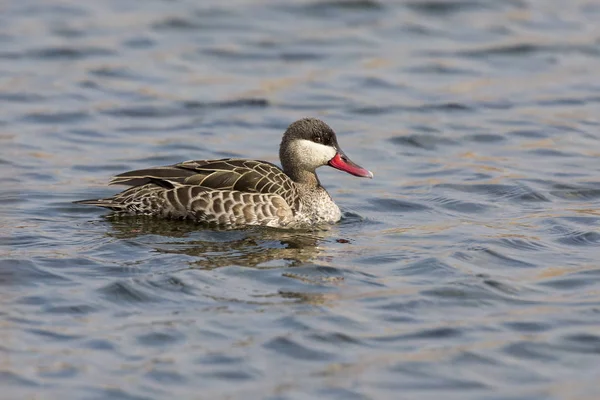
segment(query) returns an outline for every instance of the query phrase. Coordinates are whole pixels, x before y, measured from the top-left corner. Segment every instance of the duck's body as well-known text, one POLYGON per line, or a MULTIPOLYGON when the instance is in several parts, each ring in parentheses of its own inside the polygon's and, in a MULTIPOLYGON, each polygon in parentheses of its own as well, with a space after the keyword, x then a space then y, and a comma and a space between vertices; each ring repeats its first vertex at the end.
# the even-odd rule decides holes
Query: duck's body
POLYGON ((105 199, 86 201, 86 204, 93 204, 109 208, 121 214, 144 215, 178 219, 191 219, 201 222, 229 226, 259 225, 274 226, 286 226, 292 224, 313 224, 323 222, 336 222, 341 216, 340 210, 323 188, 307 188, 292 181, 279 167, 264 161, 241 159, 208 160, 189 161, 171 166, 126 172, 113 178, 110 183, 127 185, 132 187, 112 197, 105 199))
POLYGON ((337 222, 341 216, 340 210, 320 183, 315 172, 316 167, 327 164, 358 176, 372 177, 371 173, 352 163, 339 148, 334 132, 323 122, 316 119, 303 119, 292 124, 285 133, 280 148, 280 158, 284 169, 268 162, 243 159, 226 159, 189 161, 169 166, 132 171, 118 175, 111 180, 109 184, 124 184, 132 187, 112 197, 104 199, 79 201, 78 203, 106 207, 120 214, 137 215, 147 215, 165 218, 184 219, 230 227, 257 225, 283 227, 337 222))

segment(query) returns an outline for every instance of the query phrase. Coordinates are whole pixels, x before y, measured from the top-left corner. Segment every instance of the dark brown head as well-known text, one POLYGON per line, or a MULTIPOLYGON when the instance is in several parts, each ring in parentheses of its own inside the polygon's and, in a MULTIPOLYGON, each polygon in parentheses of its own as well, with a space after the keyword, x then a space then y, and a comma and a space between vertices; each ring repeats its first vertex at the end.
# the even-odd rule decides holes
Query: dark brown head
POLYGON ((315 118, 305 118, 292 123, 285 132, 280 147, 280 158, 284 171, 293 178, 307 172, 313 174, 317 167, 328 165, 356 176, 372 178, 374 174, 352 162, 344 153, 338 144, 335 132, 324 122, 315 118))

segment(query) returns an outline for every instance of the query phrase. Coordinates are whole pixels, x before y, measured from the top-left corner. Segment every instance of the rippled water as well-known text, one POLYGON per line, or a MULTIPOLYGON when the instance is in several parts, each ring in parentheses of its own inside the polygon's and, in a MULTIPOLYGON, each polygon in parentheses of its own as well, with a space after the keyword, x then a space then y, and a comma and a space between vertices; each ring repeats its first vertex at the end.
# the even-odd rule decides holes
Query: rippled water
POLYGON ((3 398, 153 399, 174 398, 364 399, 368 398, 469 399, 596 399, 600 394, 600 210, 600 3, 592 0, 411 0, 247 1, 11 0, 0 3, 0 375, 3 398), (105 210, 71 204, 72 200, 114 194, 119 188, 105 186, 111 176, 122 171, 192 159, 244 156, 277 162, 277 145, 287 124, 305 115, 322 117, 337 131, 341 145, 354 160, 375 173, 375 180, 361 180, 324 167, 319 177, 346 214, 342 222, 328 229, 305 232, 252 229, 228 232, 201 229, 189 223, 107 217, 105 210))

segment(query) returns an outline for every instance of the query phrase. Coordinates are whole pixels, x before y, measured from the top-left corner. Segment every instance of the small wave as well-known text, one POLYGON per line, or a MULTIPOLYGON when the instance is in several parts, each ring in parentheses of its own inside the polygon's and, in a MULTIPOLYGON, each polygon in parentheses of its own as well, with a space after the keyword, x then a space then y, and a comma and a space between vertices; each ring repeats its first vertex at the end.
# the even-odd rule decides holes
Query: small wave
POLYGON ((191 109, 214 108, 244 108, 248 107, 253 108, 261 108, 270 106, 270 102, 266 99, 262 98, 243 98, 234 100, 215 102, 210 102, 188 101, 181 103, 186 108, 191 109))
POLYGON ((145 373, 145 377, 161 385, 180 385, 185 384, 189 381, 183 374, 179 372, 174 369, 168 369, 164 367, 153 366, 149 371, 145 373))
POLYGON ((472 0, 422 0, 416 1, 411 1, 405 2, 406 7, 417 12, 424 14, 437 15, 444 16, 460 12, 478 10, 482 8, 500 7, 504 8, 507 6, 512 7, 524 7, 524 4, 519 0, 512 0, 501 2, 504 4, 500 4, 493 2, 487 2, 472 0))
POLYGON ((66 283, 70 280, 62 275, 54 272, 50 272, 48 269, 38 266, 34 261, 19 259, 5 259, 0 262, 0 286, 36 286, 42 284, 48 284, 66 283))
POLYGON ((121 305, 125 304, 148 303, 160 301, 160 297, 155 294, 151 294, 138 285, 134 285, 135 281, 129 281, 119 280, 106 285, 99 289, 98 293, 105 298, 110 301, 121 305))
POLYGON ((201 22, 190 18, 176 16, 168 17, 156 22, 151 27, 156 30, 174 30, 178 31, 195 30, 201 29, 206 25, 201 22))
POLYGON ((99 47, 56 47, 52 48, 44 48, 17 53, 0 53, 0 58, 17 59, 25 58, 29 59, 46 60, 50 61, 59 60, 78 60, 96 57, 104 57, 116 55, 116 51, 110 49, 99 47))
POLYGON ((381 2, 373 0, 324 0, 322 1, 314 2, 304 5, 299 9, 312 15, 323 15, 323 13, 344 12, 358 12, 379 11, 384 9, 385 7, 381 2))
POLYGON ((548 247, 542 243, 538 240, 531 238, 505 237, 502 237, 504 238, 497 239, 497 243, 510 248, 521 250, 538 251, 543 250, 548 247))
POLYGON ((431 209, 429 206, 419 203, 391 198, 375 198, 370 201, 370 209, 376 210, 382 212, 407 212, 422 211, 431 209))
POLYGON ((571 231, 564 234, 556 240, 558 242, 566 245, 577 246, 596 246, 600 245, 600 234, 596 231, 571 231))
POLYGON ((442 184, 435 186, 441 188, 448 188, 467 193, 473 193, 487 195, 491 197, 491 200, 496 201, 501 198, 521 203, 522 202, 550 202, 550 199, 542 193, 534 190, 523 183, 513 185, 501 184, 473 184, 469 185, 461 184, 442 184))
POLYGON ((434 257, 429 257, 431 258, 422 259, 394 269, 394 273, 403 276, 421 276, 429 278, 430 277, 449 277, 458 275, 456 269, 450 265, 434 257))
POLYGON ((550 192, 550 194, 556 197, 567 200, 582 200, 586 201, 600 199, 600 188, 591 187, 585 186, 569 185, 561 184, 555 184, 550 192))
POLYGON ((399 136, 393 137, 389 139, 390 142, 397 145, 414 147, 426 150, 434 150, 440 146, 451 146, 458 145, 457 141, 447 138, 439 136, 426 134, 411 134, 413 135, 399 136))
POLYGON ((483 246, 477 246, 465 251, 461 251, 457 252, 452 256, 475 265, 486 268, 497 266, 498 267, 536 268, 536 265, 510 256, 499 251, 483 246))
POLYGON ((176 330, 172 329, 163 329, 159 328, 152 332, 148 332, 137 336, 136 341, 140 344, 144 346, 151 347, 163 347, 172 345, 176 343, 181 342, 185 340, 185 336, 180 332, 176 330))
POLYGON ((2 381, 5 386, 5 390, 6 390, 10 393, 9 387, 13 386, 17 386, 33 388, 38 388, 42 386, 42 383, 36 381, 25 377, 21 374, 14 371, 14 367, 13 370, 6 370, 0 371, 0 381, 2 381))
POLYGON ((496 143, 501 142, 507 140, 504 136, 496 134, 473 134, 465 137, 465 140, 478 143, 496 143))
POLYGON ((36 113, 31 113, 24 116, 23 121, 43 124, 75 123, 90 119, 90 114, 86 112, 82 111, 77 111, 75 112, 70 112, 36 113))
POLYGON ((481 203, 450 198, 445 196, 438 196, 428 199, 428 201, 448 210, 460 212, 461 213, 474 214, 481 213, 494 206, 490 204, 481 203))
POLYGON ((292 359, 310 361, 332 361, 339 357, 334 354, 326 351, 308 347, 289 336, 279 336, 270 340, 264 344, 264 347, 271 350, 288 357, 292 359))

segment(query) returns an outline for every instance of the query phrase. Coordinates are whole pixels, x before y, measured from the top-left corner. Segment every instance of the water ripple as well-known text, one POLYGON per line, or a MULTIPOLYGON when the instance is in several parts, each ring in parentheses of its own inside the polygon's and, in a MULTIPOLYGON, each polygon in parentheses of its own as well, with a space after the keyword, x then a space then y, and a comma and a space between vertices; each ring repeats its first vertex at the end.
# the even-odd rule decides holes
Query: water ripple
POLYGON ((54 48, 47 48, 25 51, 27 52, 0 52, 0 59, 6 59, 13 60, 24 59, 46 60, 50 61, 59 60, 77 60, 95 57, 104 57, 114 55, 117 53, 112 50, 99 47, 83 47, 79 48, 67 47, 58 47, 54 48))
POLYGON ((600 233, 593 231, 572 231, 566 234, 556 240, 563 244, 569 245, 582 246, 594 246, 600 244, 600 233))
POLYGON ((279 336, 271 340, 263 345, 268 349, 280 353, 292 359, 307 361, 332 361, 336 358, 335 355, 328 352, 320 351, 305 346, 289 337, 283 337, 279 336))
POLYGON ((474 11, 483 8, 498 6, 502 7, 519 8, 524 7, 524 4, 518 0, 510 0, 501 5, 496 4, 492 2, 473 1, 465 0, 442 1, 428 0, 426 1, 409 1, 405 3, 407 7, 420 13, 427 14, 444 16, 464 11, 474 11))
POLYGON ((411 202, 397 199, 381 198, 376 198, 371 201, 372 207, 373 210, 383 209, 387 212, 402 212, 421 211, 431 209, 427 206, 416 202, 411 202))
POLYGON ((36 265, 34 261, 19 259, 5 259, 0 262, 0 285, 13 286, 18 286, 22 285, 27 286, 35 286, 37 282, 43 282, 46 284, 57 284, 69 282, 69 279, 59 274, 51 272, 36 265))
POLYGON ((395 137, 391 138, 390 141, 395 144, 403 146, 410 146, 423 149, 430 150, 435 150, 439 144, 439 146, 457 145, 458 143, 450 139, 432 135, 420 134, 419 135, 415 135, 395 137))

